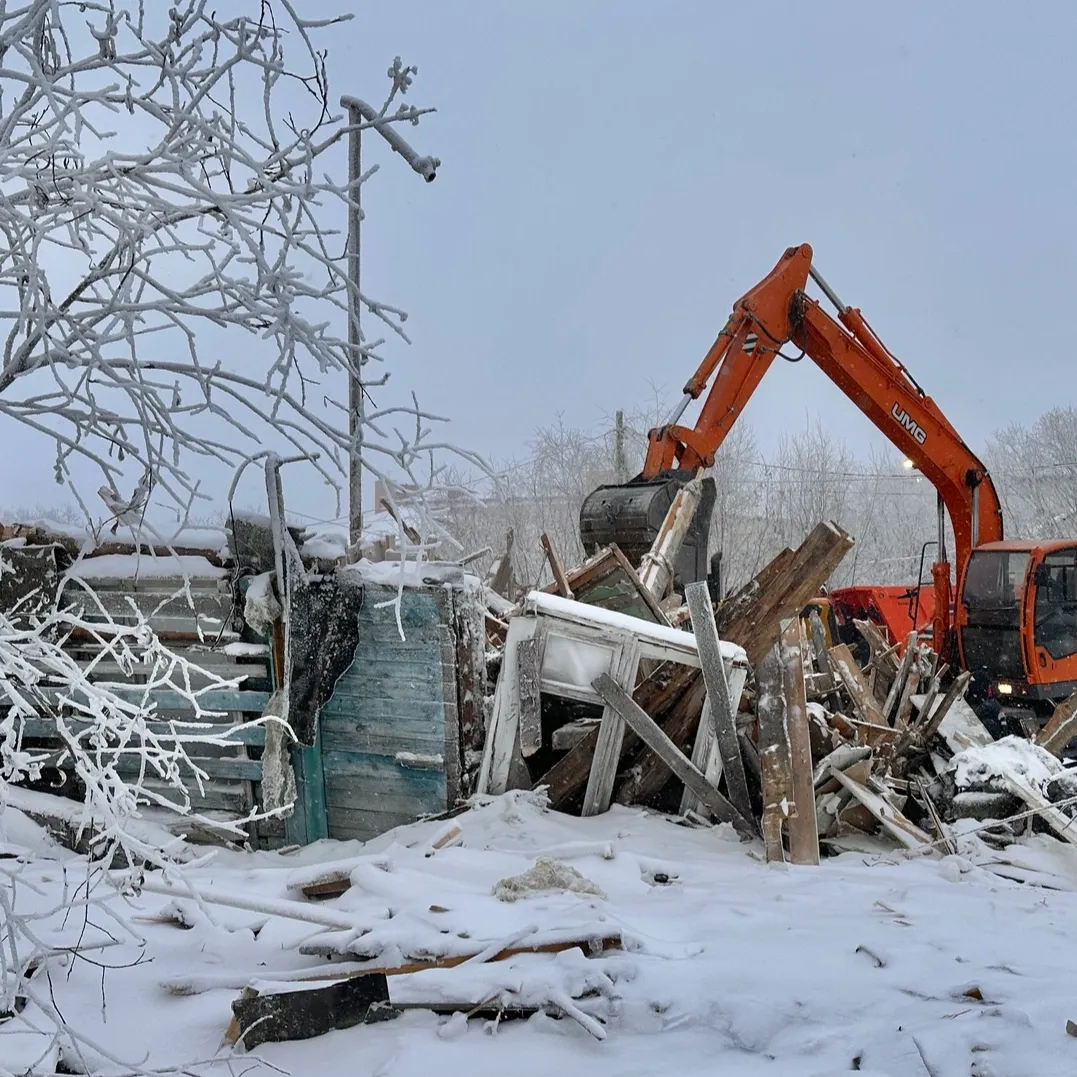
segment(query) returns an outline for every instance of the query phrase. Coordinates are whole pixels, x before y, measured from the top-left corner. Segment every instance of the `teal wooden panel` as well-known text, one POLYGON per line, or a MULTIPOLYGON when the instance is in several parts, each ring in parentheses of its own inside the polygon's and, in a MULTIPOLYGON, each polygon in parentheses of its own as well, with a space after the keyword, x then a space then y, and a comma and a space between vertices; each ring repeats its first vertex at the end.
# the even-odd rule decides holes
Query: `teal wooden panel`
POLYGON ((388 723, 380 723, 370 727, 357 729, 340 726, 322 728, 322 744, 326 751, 357 752, 393 758, 398 751, 407 751, 425 755, 442 755, 445 750, 444 733, 440 730, 418 733, 401 730, 388 723))
POLYGON ((291 814, 285 818, 285 836, 289 844, 307 844, 328 837, 327 791, 323 767, 323 755, 319 735, 316 730, 314 746, 292 746, 291 759, 296 778, 297 802, 291 814))
MULTIPOLYGON (((400 640, 395 612, 390 606, 378 610, 377 604, 396 595, 393 587, 368 586, 360 619, 359 641, 354 661, 339 680, 320 717, 327 816, 330 837, 371 836, 419 815, 444 811, 449 791, 443 764, 434 770, 408 766, 396 757, 398 752, 438 758, 444 754, 446 710, 443 644, 445 639, 444 601, 433 591, 405 590, 400 618, 407 638, 400 640)), ((447 713, 455 721, 455 707, 447 713)))

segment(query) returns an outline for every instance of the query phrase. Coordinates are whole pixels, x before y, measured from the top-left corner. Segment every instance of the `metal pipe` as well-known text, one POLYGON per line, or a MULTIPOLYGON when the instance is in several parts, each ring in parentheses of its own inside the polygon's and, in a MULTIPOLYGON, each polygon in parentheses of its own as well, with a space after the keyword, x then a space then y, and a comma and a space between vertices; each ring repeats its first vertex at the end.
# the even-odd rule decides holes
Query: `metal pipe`
POLYGON ((439 158, 428 156, 420 156, 417 151, 398 134, 391 122, 392 117, 384 117, 368 103, 355 97, 345 95, 340 98, 340 106, 349 110, 349 123, 355 127, 364 121, 372 125, 389 144, 391 148, 405 159, 413 170, 423 177, 428 182, 432 182, 441 163, 439 158))
POLYGON ((844 304, 815 267, 812 264, 809 268, 810 276, 840 313, 844 314, 849 308, 844 304))
POLYGON ((972 511, 971 534, 971 544, 973 548, 979 545, 979 504, 980 500, 979 495, 979 486, 975 485, 972 491, 972 511))
POLYGON ((666 425, 675 425, 684 413, 693 398, 691 394, 686 393, 668 418, 666 425))

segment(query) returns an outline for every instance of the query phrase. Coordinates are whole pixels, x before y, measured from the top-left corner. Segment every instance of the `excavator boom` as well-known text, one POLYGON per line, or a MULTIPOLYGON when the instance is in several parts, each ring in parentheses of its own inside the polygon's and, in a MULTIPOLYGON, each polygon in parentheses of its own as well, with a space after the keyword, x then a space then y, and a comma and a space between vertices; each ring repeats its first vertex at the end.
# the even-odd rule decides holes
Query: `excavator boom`
MULTIPOLYGON (((770 274, 735 303, 732 314, 684 390, 684 398, 667 424, 651 431, 643 472, 626 490, 639 487, 663 475, 689 476, 713 464, 715 454, 770 366, 788 343, 810 358, 936 488, 939 498, 938 556, 932 572, 935 592, 933 632, 936 650, 942 652, 950 634, 950 566, 946 557, 943 506, 949 513, 954 532, 956 575, 960 582, 974 546, 1003 539, 1003 523, 999 499, 987 470, 934 403, 897 358, 888 351, 858 310, 845 306, 812 264, 812 249, 807 244, 788 249, 770 274), (811 278, 838 311, 835 319, 805 292, 811 278), (689 404, 702 395, 714 377, 694 425, 679 423, 689 404)), ((617 539, 592 526, 596 514, 590 497, 581 512, 581 532, 590 533, 591 546, 617 539)), ((603 489, 605 520, 614 521, 615 487, 603 489)))

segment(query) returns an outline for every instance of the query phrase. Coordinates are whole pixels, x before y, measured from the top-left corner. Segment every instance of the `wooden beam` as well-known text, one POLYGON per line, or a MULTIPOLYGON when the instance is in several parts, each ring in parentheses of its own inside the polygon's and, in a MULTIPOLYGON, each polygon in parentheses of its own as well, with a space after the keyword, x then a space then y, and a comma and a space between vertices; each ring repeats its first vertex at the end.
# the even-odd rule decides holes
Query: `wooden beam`
POLYGON ((532 638, 537 628, 537 618, 517 616, 511 619, 503 653, 501 671, 497 683, 476 792, 497 795, 505 792, 508 786, 513 754, 517 749, 519 730, 518 646, 523 640, 532 638))
POLYGON ((900 698, 911 670, 917 649, 917 632, 911 631, 905 642, 905 650, 896 674, 882 709, 885 724, 893 725, 896 716, 900 698))
POLYGON ((1061 752, 1077 734, 1077 691, 1056 706, 1051 717, 1036 738, 1036 743, 1056 756, 1060 756, 1061 752))
POLYGON ((687 535, 699 504, 703 488, 700 469, 695 477, 678 490, 650 549, 641 560, 639 576, 644 587, 660 602, 664 598, 673 580, 675 559, 687 535))
POLYGON ((1026 777, 1002 769, 998 776, 1009 792, 1024 801, 1030 808, 1035 810, 1062 839, 1072 845, 1077 845, 1077 821, 1055 805, 1038 789, 1033 786, 1026 777))
POLYGON ((703 713, 709 718, 709 723, 699 722, 704 739, 711 735, 719 756, 730 800, 744 818, 753 819, 747 780, 736 729, 734 702, 731 698, 710 596, 706 582, 696 582, 686 586, 685 595, 690 614, 707 695, 707 705, 703 713))
POLYGON ((764 569, 744 591, 721 605, 717 615, 717 625, 720 637, 738 644, 744 648, 753 667, 759 664, 768 650, 778 641, 780 620, 798 615, 838 566, 853 543, 848 534, 833 523, 820 523, 791 556, 779 555, 780 567, 764 569))
POLYGON ((819 850, 817 820, 814 798, 814 784, 803 665, 803 636, 801 619, 797 616, 783 621, 781 628, 781 652, 786 726, 789 740, 793 795, 798 811, 788 822, 790 860, 796 864, 819 864, 819 850))
POLYGON ((894 717, 894 727, 899 730, 903 730, 908 727, 912 706, 912 695, 919 689, 920 677, 920 670, 914 666, 909 672, 899 698, 894 717))
MULTIPOLYGON (((779 647, 777 643, 758 665, 756 671, 760 766, 763 804, 762 826, 767 862, 785 862, 782 834, 783 824, 797 809, 794 799, 789 746, 785 720, 785 704, 782 685, 783 671, 779 647)), ((814 811, 814 794, 809 809, 814 811)))
POLYGON ((543 532, 540 537, 540 541, 551 569, 558 592, 565 598, 573 599, 574 595, 568 581, 561 561, 547 533, 543 532))
MULTIPOLYGON (((625 731, 625 724, 618 709, 604 696, 606 703, 600 725, 583 804, 582 815, 589 816, 604 813, 609 809, 617 774, 625 731)), ((640 653, 639 640, 633 637, 625 637, 616 662, 616 670, 611 682, 617 685, 630 701, 639 667, 640 653)))
POLYGON ((932 843, 931 837, 918 828, 881 796, 850 778, 842 771, 830 766, 830 774, 861 804, 868 810, 887 832, 907 848, 912 849, 931 847, 932 843))
MULTIPOLYGON (((968 685, 971 680, 971 672, 964 672, 955 677, 943 697, 934 708, 933 712, 924 715, 918 727, 918 733, 925 747, 929 745, 932 739, 939 730, 951 709, 958 700, 963 698, 968 685)), ((962 749, 956 747, 955 751, 962 749)))
POLYGON ((490 584, 491 590, 500 595, 511 600, 515 597, 509 593, 513 588, 514 577, 511 558, 514 541, 514 529, 509 529, 506 534, 505 545, 505 551, 499 560, 495 574, 490 584))
POLYGON ((644 585, 637 572, 617 545, 611 542, 609 549, 611 555, 628 578, 659 624, 670 625, 669 618, 651 593, 644 585))
POLYGON ((837 681, 832 666, 826 640, 826 631, 818 611, 813 610, 809 618, 809 639, 816 668, 823 678, 822 693, 827 697, 833 710, 840 710, 840 700, 837 690, 837 681))
POLYGON ((837 675, 849 695, 854 707, 862 720, 873 725, 884 726, 883 714, 876 701, 871 689, 868 685, 847 644, 839 644, 829 650, 832 669, 837 675))
MULTIPOLYGON (((676 745, 687 745, 691 742, 700 719, 705 697, 705 687, 698 669, 689 670, 694 675, 683 689, 668 713, 659 723, 663 732, 676 745)), ((669 770, 659 757, 644 746, 642 753, 637 757, 628 775, 616 791, 616 800, 620 803, 647 803, 659 794, 670 779, 669 770)))
POLYGON ((720 821, 735 823, 751 832, 756 830, 751 820, 743 818, 730 801, 711 785, 704 776, 680 751, 655 723, 607 673, 594 680, 593 686, 623 720, 666 765, 704 804, 720 821))

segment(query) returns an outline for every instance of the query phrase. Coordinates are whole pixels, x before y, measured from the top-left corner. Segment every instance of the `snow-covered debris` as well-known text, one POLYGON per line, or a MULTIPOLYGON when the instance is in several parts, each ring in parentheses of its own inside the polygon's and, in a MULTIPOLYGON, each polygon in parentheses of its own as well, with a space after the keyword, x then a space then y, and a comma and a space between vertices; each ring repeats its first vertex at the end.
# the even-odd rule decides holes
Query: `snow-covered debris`
POLYGON ((493 893, 500 901, 511 902, 546 892, 561 891, 602 898, 607 897, 600 887, 586 878, 575 868, 548 857, 540 857, 532 868, 521 874, 500 880, 494 885, 493 893))
POLYGON ((1042 790, 1051 779, 1062 773, 1065 769, 1058 759, 1041 747, 1022 738, 1010 736, 982 747, 969 748, 955 755, 950 765, 958 789, 981 789, 1003 788, 1002 782, 1004 775, 1017 775, 1042 790))
POLYGON ((299 551, 304 559, 337 560, 345 557, 348 549, 347 534, 337 529, 331 530, 308 529, 299 551))
MULTIPOLYGON (((137 938, 124 933, 100 957, 107 960, 104 1009, 100 964, 77 963, 51 983, 56 1005, 100 1047, 147 1068, 183 1067, 215 1054, 243 985, 281 992, 304 978, 360 971, 361 966, 301 953, 312 925, 272 915, 273 901, 288 897, 287 880, 365 859, 368 867, 341 898, 307 905, 314 912, 338 912, 380 934, 399 921, 398 954, 420 943, 471 955, 535 926, 517 945, 595 931, 623 935, 623 947, 592 955, 586 945, 388 977, 392 1003, 530 1006, 546 1013, 487 1034, 485 1021, 412 1010, 387 1023, 363 1025, 313 1040, 261 1045, 248 1059, 307 1077, 390 1068, 394 1077, 421 1077, 436 1068, 483 1077, 510 1072, 536 1077, 578 1068, 583 1053, 595 1052, 596 1073, 732 1073, 749 1077, 818 1077, 859 1072, 904 1077, 901 1033, 917 1044, 929 1071, 943 1077, 994 1073, 1070 1077, 1074 1044, 1065 1034, 1071 999, 1058 989, 1077 957, 1077 850, 1044 837, 1007 855, 1031 886, 989 875, 966 857, 902 860, 843 854, 817 870, 773 871, 727 827, 689 829, 657 814, 618 805, 604 815, 578 819, 545 809, 531 796, 508 794, 485 800, 454 820, 463 830, 464 844, 426 855, 443 822, 428 821, 397 829, 366 844, 324 842, 292 854, 226 852, 183 871, 197 893, 245 894, 262 913, 207 906, 208 916, 188 898, 150 894, 110 899, 109 909, 137 916, 137 938), (608 899, 561 891, 506 905, 492 895, 494 882, 532 867, 538 850, 569 846, 595 849, 574 862, 608 899), (607 1038, 599 1046, 575 1020, 558 1020, 561 1000, 597 1022, 607 1038), (650 885, 656 864, 679 885, 650 885), (165 912, 180 900, 183 928, 165 912), (616 859, 600 855, 616 844, 616 859)), ((60 901, 65 886, 78 887, 82 861, 69 859, 64 867, 42 860, 26 866, 19 907, 50 913, 36 928, 49 942, 74 940, 83 929, 88 943, 109 941, 102 929, 70 924, 60 901)), ((121 1072, 100 1060, 93 1072, 121 1072)))
POLYGON ((266 635, 274 622, 280 618, 282 609, 274 590, 272 573, 266 572, 251 578, 246 591, 244 609, 244 620, 253 632, 259 635, 266 635))
POLYGON ((220 579, 228 574, 226 569, 212 564, 203 556, 187 555, 155 556, 149 553, 107 554, 82 558, 73 562, 67 573, 70 577, 85 580, 98 580, 108 578, 134 579, 188 578, 193 579, 220 579))

